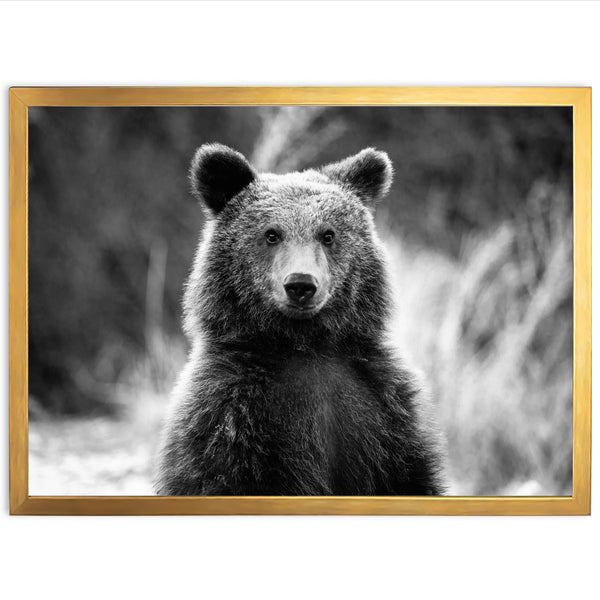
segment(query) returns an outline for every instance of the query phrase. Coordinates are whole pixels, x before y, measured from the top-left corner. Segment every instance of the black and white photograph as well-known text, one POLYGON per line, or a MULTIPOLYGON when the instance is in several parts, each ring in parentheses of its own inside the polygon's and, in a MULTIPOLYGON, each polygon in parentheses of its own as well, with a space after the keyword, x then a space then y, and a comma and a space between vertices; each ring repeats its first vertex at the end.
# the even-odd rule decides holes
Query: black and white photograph
POLYGON ((30 107, 28 160, 29 494, 44 496, 571 496, 573 471, 573 109, 568 106, 287 106, 30 107))

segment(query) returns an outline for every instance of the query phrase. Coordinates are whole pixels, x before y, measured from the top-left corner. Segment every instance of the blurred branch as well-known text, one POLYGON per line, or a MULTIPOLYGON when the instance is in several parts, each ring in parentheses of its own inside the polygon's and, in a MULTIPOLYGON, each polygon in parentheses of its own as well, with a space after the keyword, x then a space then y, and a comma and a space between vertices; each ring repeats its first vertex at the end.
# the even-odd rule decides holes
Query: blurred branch
POLYGON ((261 131, 256 141, 251 157, 251 162, 258 171, 277 172, 295 171, 307 163, 313 162, 320 152, 343 134, 346 128, 345 124, 341 118, 334 118, 319 130, 308 133, 320 116, 326 111, 328 107, 306 107, 287 106, 283 107, 265 107, 259 113, 262 124, 261 131))
POLYGON ((164 348, 163 321, 163 305, 168 247, 163 237, 158 236, 153 239, 150 247, 146 289, 145 333, 146 343, 150 356, 160 356, 164 348))

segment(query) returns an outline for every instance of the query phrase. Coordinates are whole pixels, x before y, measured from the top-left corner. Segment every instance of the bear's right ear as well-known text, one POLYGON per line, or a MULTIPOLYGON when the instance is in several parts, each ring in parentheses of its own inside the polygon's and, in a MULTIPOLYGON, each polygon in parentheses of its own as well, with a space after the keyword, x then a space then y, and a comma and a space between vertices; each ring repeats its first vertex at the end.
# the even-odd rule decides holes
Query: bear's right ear
POLYGON ((371 148, 366 148, 357 154, 341 161, 324 167, 320 170, 331 179, 338 182, 352 190, 362 201, 365 205, 372 207, 387 194, 391 186, 393 178, 393 168, 387 153, 371 148))
POLYGON ((191 163, 190 172, 190 179, 193 193, 197 199, 204 203, 213 214, 218 214, 233 197, 255 180, 256 174, 244 156, 240 153, 224 145, 216 144, 205 144, 198 148, 191 163))

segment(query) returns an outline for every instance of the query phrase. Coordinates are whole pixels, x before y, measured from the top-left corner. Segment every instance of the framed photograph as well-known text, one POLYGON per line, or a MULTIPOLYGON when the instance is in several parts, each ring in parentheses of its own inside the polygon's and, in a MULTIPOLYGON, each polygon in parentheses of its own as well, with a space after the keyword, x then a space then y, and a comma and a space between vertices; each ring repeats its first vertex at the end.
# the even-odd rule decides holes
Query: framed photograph
POLYGON ((10 227, 10 512, 20 514, 590 514, 591 384, 591 88, 350 87, 346 88, 31 88, 9 89, 10 227))

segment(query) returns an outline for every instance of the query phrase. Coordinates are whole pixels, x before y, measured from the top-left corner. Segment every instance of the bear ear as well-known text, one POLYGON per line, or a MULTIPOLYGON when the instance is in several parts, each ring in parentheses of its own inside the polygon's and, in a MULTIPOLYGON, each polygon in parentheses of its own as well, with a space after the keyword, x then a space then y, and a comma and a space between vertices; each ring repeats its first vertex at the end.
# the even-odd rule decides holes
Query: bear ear
POLYGON ((393 177, 393 168, 387 153, 371 148, 366 148, 357 154, 339 162, 328 165, 322 168, 322 172, 331 179, 349 188, 368 206, 373 206, 387 194, 392 183, 393 177))
POLYGON ((216 144, 205 144, 198 148, 193 158, 190 169, 190 179, 193 193, 196 198, 205 204, 210 211, 215 215, 219 213, 233 197, 255 180, 256 174, 244 156, 240 153, 224 145, 216 144))

